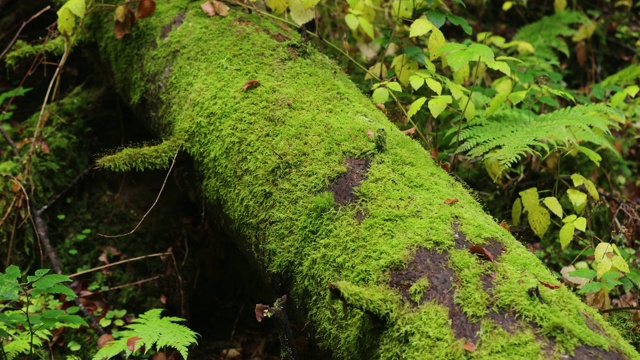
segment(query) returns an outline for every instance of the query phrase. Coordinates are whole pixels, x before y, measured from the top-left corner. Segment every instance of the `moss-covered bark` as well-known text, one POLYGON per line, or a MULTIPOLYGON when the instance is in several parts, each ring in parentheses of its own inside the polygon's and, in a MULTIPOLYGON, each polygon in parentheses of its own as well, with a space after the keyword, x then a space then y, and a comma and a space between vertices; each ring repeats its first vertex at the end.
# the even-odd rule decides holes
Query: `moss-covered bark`
POLYGON ((119 88, 134 107, 145 109, 159 137, 180 139, 183 149, 194 158, 203 177, 202 188, 209 202, 219 204, 267 274, 280 280, 296 307, 314 329, 317 341, 337 358, 426 359, 480 358, 493 359, 559 358, 565 353, 581 358, 640 358, 636 352, 597 312, 587 307, 565 287, 533 291, 541 282, 558 283, 552 274, 505 230, 496 223, 464 188, 436 165, 420 146, 397 130, 330 60, 300 39, 296 32, 286 32, 269 21, 233 8, 229 17, 207 17, 196 3, 184 0, 158 0, 156 14, 140 21, 122 41, 115 40, 112 31, 112 14, 92 14, 89 29, 99 44, 102 56, 111 63, 119 88), (481 245, 496 257, 493 263, 468 250, 473 245, 481 245), (261 85, 243 92, 242 86, 249 80, 258 80, 261 85), (474 343, 475 351, 464 350, 465 343, 474 343), (444 201, 456 197, 459 201, 450 205, 444 201))

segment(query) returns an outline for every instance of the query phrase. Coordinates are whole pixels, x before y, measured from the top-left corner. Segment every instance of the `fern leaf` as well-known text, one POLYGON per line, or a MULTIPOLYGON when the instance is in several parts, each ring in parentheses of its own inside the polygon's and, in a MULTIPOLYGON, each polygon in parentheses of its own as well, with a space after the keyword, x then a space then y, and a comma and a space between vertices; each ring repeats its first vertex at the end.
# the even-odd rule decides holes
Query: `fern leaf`
POLYGON ((560 109, 550 113, 539 115, 518 108, 499 111, 484 120, 471 123, 460 132, 460 139, 464 142, 458 147, 457 152, 465 152, 470 156, 484 156, 488 159, 497 160, 500 165, 500 172, 527 154, 543 155, 558 150, 567 150, 585 143, 590 143, 599 148, 605 148, 615 152, 610 140, 611 128, 618 128, 616 117, 620 115, 615 109, 599 104, 571 107, 560 109))

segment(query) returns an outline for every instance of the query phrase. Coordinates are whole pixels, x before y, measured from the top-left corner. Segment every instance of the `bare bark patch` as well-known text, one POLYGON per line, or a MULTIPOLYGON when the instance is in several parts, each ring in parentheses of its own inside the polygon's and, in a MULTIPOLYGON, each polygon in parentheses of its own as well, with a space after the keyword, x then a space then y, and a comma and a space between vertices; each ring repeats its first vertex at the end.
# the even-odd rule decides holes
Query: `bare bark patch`
POLYGON ((574 356, 570 357, 571 359, 582 360, 623 360, 627 359, 623 355, 615 351, 611 350, 608 351, 603 349, 587 345, 583 345, 578 347, 574 350, 574 356))
POLYGON ((185 12, 181 12, 175 17, 174 17, 170 23, 163 26, 161 30, 161 33, 160 38, 164 40, 168 37, 168 34, 172 31, 174 27, 179 27, 183 22, 186 16, 185 12))
POLYGON ((366 175, 370 165, 370 159, 357 159, 349 158, 345 161, 348 167, 348 171, 344 174, 330 183, 329 189, 334 195, 334 201, 340 205, 344 205, 352 201, 355 197, 353 190, 355 187, 359 186, 366 175))
POLYGON ((420 246, 417 250, 413 260, 408 264, 406 269, 395 271, 391 273, 390 287, 397 289, 406 301, 416 305, 410 299, 409 289, 420 277, 427 277, 429 284, 419 303, 421 304, 427 301, 435 301, 449 309, 449 315, 454 333, 458 339, 464 338, 475 343, 477 339, 477 334, 480 328, 480 323, 472 323, 462 311, 459 305, 454 302, 454 294, 455 290, 453 282, 454 272, 448 265, 448 252, 439 253, 420 246))

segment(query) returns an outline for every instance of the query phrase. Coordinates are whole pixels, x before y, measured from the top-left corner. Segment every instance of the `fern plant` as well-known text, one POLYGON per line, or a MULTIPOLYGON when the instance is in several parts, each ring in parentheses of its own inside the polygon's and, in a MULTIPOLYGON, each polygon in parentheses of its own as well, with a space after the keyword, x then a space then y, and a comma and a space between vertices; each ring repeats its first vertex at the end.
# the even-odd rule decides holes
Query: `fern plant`
POLYGON ((116 335, 117 339, 108 343, 102 348, 98 352, 93 358, 93 360, 109 359, 116 356, 123 352, 128 356, 141 351, 145 353, 151 348, 159 349, 169 347, 178 350, 185 360, 188 354, 188 347, 197 343, 196 337, 199 335, 187 327, 176 323, 185 320, 177 317, 161 317, 162 309, 151 309, 143 314, 131 324, 124 327, 128 330, 121 331, 116 335))
POLYGON ((593 150, 580 144, 587 141, 599 148, 606 148, 615 151, 610 142, 610 128, 619 128, 618 123, 622 121, 621 116, 615 109, 601 104, 591 104, 560 109, 543 115, 537 115, 529 111, 515 108, 506 110, 501 110, 489 117, 477 119, 460 132, 460 138, 464 142, 458 147, 457 152, 466 152, 471 157, 484 156, 489 171, 495 179, 500 174, 510 165, 514 163, 527 154, 543 155, 558 150, 577 150, 588 156, 594 163, 599 164, 601 157, 593 150))

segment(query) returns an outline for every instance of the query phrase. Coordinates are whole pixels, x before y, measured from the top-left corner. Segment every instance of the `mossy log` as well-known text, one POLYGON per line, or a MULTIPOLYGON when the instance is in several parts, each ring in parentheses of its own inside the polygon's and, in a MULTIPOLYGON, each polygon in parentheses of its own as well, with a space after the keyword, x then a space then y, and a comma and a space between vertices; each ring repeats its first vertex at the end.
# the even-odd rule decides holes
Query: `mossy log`
POLYGON ((143 109, 159 138, 180 140, 183 151, 194 157, 207 201, 220 207, 267 276, 278 281, 314 333, 314 338, 337 359, 461 359, 466 358, 509 359, 562 358, 567 354, 576 358, 639 359, 639 355, 603 318, 565 287, 551 289, 540 283, 559 284, 548 269, 490 217, 462 185, 437 166, 419 144, 397 130, 332 62, 294 32, 281 28, 271 20, 232 7, 229 17, 208 17, 197 2, 182 0, 157 0, 157 11, 150 17, 141 19, 121 41, 113 37, 113 13, 91 13, 86 29, 99 45, 101 56, 111 64, 118 88, 134 108, 143 109), (469 249, 478 245, 493 255, 493 262, 469 249), (249 80, 257 80, 260 85, 242 90, 249 80))

